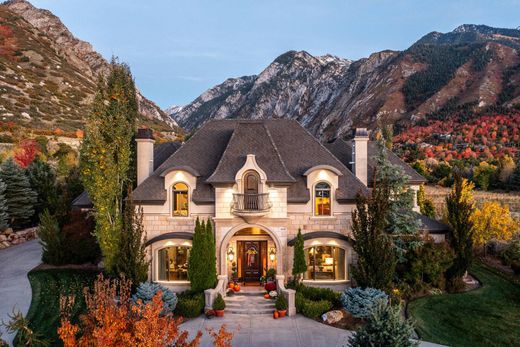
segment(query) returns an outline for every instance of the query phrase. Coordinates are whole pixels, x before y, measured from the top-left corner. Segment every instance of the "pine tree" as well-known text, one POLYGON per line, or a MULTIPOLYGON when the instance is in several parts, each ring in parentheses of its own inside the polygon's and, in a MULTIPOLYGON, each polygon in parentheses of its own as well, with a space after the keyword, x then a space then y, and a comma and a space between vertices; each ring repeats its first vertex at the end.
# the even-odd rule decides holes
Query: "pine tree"
POLYGON ((450 231, 448 240, 455 253, 455 258, 452 265, 447 272, 447 276, 450 281, 462 278, 472 262, 473 254, 473 242, 474 224, 471 219, 473 213, 475 208, 472 193, 474 185, 461 177, 460 175, 456 175, 454 184, 450 193, 446 198, 446 222, 450 227, 450 231))
POLYGON ((194 235, 193 234, 192 247, 189 255, 188 264, 188 275, 190 282, 191 288, 193 291, 200 292, 208 288, 205 287, 204 275, 207 270, 207 267, 205 255, 206 234, 204 221, 202 224, 197 217, 194 235))
POLYGON ((216 247, 212 224, 209 218, 206 223, 206 228, 205 230, 206 234, 207 252, 206 254, 208 259, 207 262, 208 266, 207 275, 207 285, 212 289, 215 285, 217 280, 216 257, 216 247))
POLYGON ((375 184, 379 185, 383 184, 388 186, 389 190, 389 200, 387 218, 385 229, 387 233, 391 235, 396 249, 396 254, 400 262, 404 262, 406 252, 410 249, 415 249, 423 243, 419 240, 419 232, 420 222, 413 210, 415 193, 413 189, 410 189, 408 183, 409 177, 401 166, 392 164, 389 160, 384 138, 381 138, 378 142, 379 155, 375 158, 377 163, 377 169, 375 175, 375 184))
POLYGON ((47 210, 44 210, 40 217, 39 233, 40 243, 42 246, 42 261, 47 264, 58 265, 62 265, 65 263, 66 255, 66 248, 64 247, 65 237, 64 233, 60 229, 57 219, 47 210))
POLYGON ((131 191, 125 205, 123 220, 123 227, 119 242, 118 253, 115 265, 116 273, 120 274, 124 274, 127 278, 131 279, 134 286, 138 286, 142 282, 146 281, 148 270, 148 263, 146 260, 146 233, 143 226, 143 212, 141 207, 136 208, 131 196, 131 191))
POLYGON ((385 290, 390 287, 395 271, 396 263, 395 248, 388 234, 385 232, 390 201, 389 202, 390 192, 389 186, 385 182, 381 182, 373 188, 370 199, 359 194, 356 199, 356 209, 352 214, 352 230, 355 241, 352 245, 358 256, 358 261, 357 265, 353 270, 353 276, 360 287, 370 287, 385 290))
POLYGON ((2 231, 8 227, 8 223, 7 202, 5 196, 6 185, 0 178, 0 231, 2 231))
POLYGON ((50 165, 37 157, 27 168, 27 175, 32 188, 37 194, 37 201, 34 208, 36 220, 41 213, 42 213, 44 209, 48 209, 51 214, 55 214, 57 206, 58 200, 56 192, 56 176, 54 171, 50 165))
POLYGON ((134 82, 129 67, 124 64, 120 64, 113 59, 110 66, 110 72, 107 78, 100 80, 97 92, 94 99, 87 123, 85 135, 81 150, 81 168, 82 180, 93 204, 96 218, 96 226, 95 233, 103 253, 105 267, 109 272, 113 272, 118 251, 119 240, 123 224, 123 200, 126 187, 130 185, 128 172, 131 168, 132 146, 131 142, 135 132, 138 109, 134 82))
POLYGON ((27 225, 34 214, 34 206, 37 200, 37 195, 31 188, 29 181, 23 169, 16 164, 12 158, 10 158, 1 165, 0 178, 6 185, 5 193, 5 197, 7 205, 7 210, 9 218, 9 224, 15 228, 19 228, 27 225))
POLYGON ((304 247, 304 241, 303 237, 301 233, 301 229, 299 227, 298 231, 294 246, 293 265, 292 270, 292 274, 298 281, 301 279, 301 275, 307 270, 307 266, 305 258, 304 247))

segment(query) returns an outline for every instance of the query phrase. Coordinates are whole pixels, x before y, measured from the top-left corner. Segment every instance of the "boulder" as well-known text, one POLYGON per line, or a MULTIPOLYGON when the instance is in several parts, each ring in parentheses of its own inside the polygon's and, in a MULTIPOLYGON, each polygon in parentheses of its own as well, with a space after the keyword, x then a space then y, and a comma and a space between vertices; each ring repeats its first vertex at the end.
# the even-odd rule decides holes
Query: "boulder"
POLYGON ((4 241, 7 241, 7 236, 6 236, 2 234, 0 234, 0 243, 4 241))
POLYGON ((13 234, 13 230, 12 228, 8 228, 4 230, 3 233, 3 234, 8 235, 13 234))
POLYGON ((345 316, 345 312, 342 310, 334 310, 332 311, 326 312, 326 313, 322 315, 322 319, 325 323, 329 324, 333 324, 338 322, 344 318, 345 316))

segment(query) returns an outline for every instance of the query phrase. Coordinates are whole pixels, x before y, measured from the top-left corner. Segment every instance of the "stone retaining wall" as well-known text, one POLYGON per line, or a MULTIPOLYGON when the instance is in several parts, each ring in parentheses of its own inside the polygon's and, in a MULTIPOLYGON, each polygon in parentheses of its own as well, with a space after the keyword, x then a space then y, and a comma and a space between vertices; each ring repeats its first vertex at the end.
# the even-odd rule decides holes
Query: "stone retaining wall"
POLYGON ((18 231, 13 231, 10 227, 0 233, 0 249, 2 249, 31 240, 36 238, 37 227, 32 227, 34 228, 30 228, 18 231))

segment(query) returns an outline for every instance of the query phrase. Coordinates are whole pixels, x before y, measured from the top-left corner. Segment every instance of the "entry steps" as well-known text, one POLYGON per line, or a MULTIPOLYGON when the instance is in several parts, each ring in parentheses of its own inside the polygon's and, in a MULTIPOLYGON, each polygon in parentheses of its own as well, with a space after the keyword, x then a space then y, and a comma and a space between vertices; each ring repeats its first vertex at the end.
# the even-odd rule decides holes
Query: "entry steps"
POLYGON ((272 314, 275 310, 275 300, 271 299, 266 299, 262 296, 266 291, 241 291, 231 295, 229 295, 224 298, 226 305, 225 312, 235 314, 247 314, 251 315, 272 314))

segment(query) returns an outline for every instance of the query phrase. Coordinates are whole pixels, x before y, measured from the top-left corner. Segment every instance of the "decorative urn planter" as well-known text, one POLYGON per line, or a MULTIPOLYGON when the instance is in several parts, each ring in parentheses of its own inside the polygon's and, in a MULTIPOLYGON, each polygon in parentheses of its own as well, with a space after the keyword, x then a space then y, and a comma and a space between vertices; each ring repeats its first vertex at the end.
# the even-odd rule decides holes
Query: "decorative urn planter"
POLYGON ((224 315, 224 310, 214 310, 215 314, 215 316, 219 317, 223 317, 224 315))
POLYGON ((287 310, 279 310, 277 311, 279 316, 280 317, 285 317, 287 312, 287 310))

